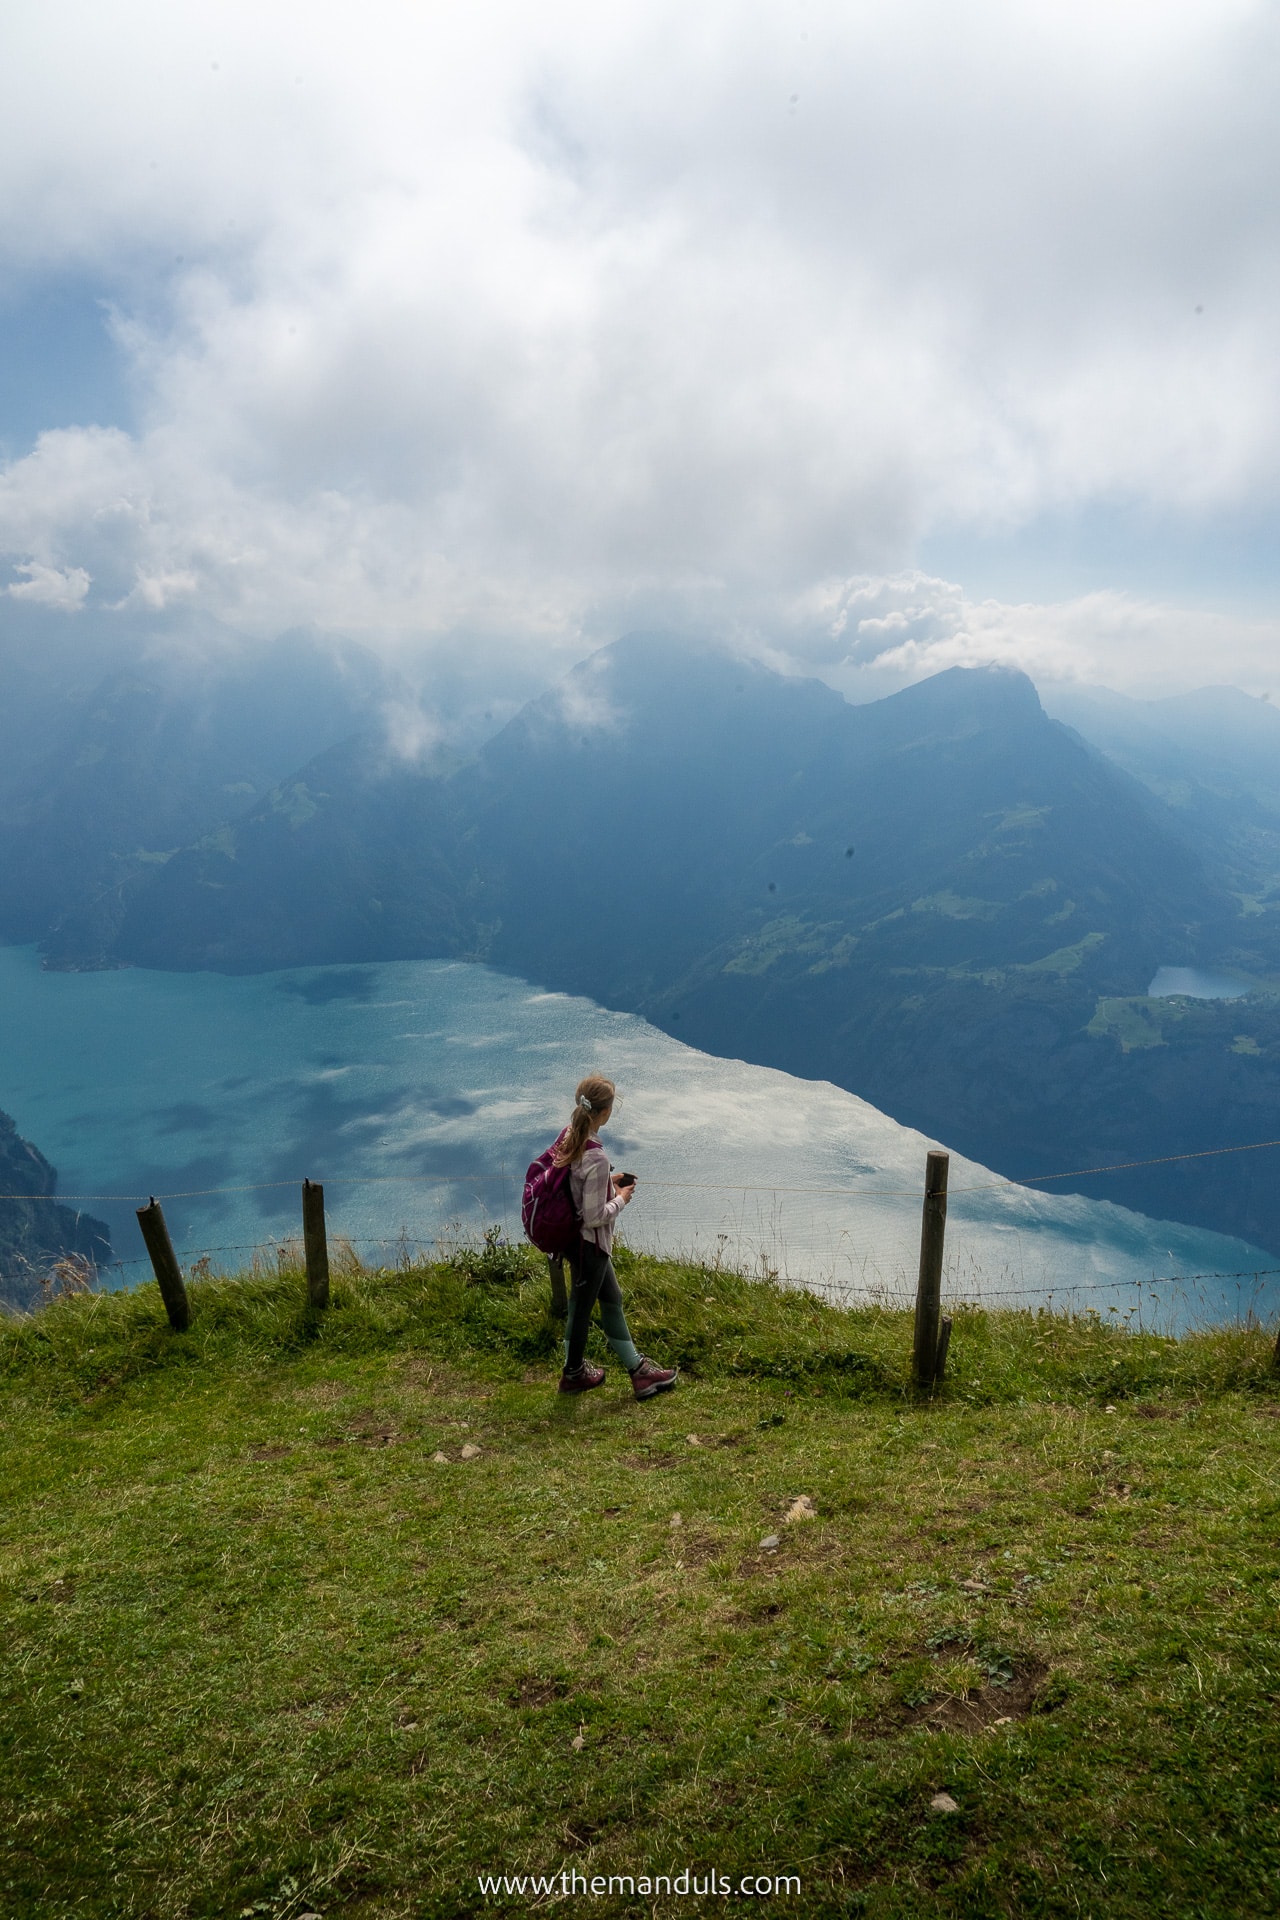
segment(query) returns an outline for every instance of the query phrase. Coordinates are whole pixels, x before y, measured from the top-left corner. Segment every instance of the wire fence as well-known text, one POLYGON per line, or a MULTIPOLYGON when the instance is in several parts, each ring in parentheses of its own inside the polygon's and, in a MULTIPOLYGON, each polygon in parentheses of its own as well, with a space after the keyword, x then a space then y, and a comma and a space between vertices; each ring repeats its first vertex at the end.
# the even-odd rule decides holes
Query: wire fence
MULTIPOLYGON (((1162 1271, 1152 1247, 1101 1246, 1084 1219, 1075 1243, 1048 1232, 1034 1211, 1034 1185, 1280 1146, 1280 1139, 1012 1180, 962 1180, 951 1187, 942 1291, 947 1310, 989 1307, 1107 1315, 1172 1332, 1193 1325, 1264 1322, 1275 1316, 1280 1264, 1209 1268, 1170 1259, 1162 1271)), ((919 1259, 922 1187, 875 1174, 870 1182, 809 1186, 647 1179, 622 1220, 626 1245, 638 1252, 806 1287, 838 1303, 904 1309, 914 1304, 919 1259)), ((371 1271, 402 1269, 480 1241, 492 1227, 513 1243, 521 1238, 519 1207, 522 1181, 501 1166, 492 1171, 333 1175, 326 1179, 330 1232, 349 1258, 371 1271), (414 1195, 394 1235, 369 1232, 371 1189, 414 1195)), ((207 1238, 194 1218, 177 1254, 188 1275, 210 1276, 297 1259, 298 1232, 289 1226, 220 1241, 207 1238)), ((216 1187, 190 1187, 153 1196, 137 1193, 0 1195, 3 1199, 139 1207, 152 1198, 177 1206, 299 1191, 300 1181, 274 1180, 216 1187)), ((101 1268, 100 1283, 131 1286, 150 1276, 151 1260, 139 1253, 101 1268)), ((30 1292, 35 1270, 31 1265, 8 1282, 11 1301, 16 1283, 30 1292)))

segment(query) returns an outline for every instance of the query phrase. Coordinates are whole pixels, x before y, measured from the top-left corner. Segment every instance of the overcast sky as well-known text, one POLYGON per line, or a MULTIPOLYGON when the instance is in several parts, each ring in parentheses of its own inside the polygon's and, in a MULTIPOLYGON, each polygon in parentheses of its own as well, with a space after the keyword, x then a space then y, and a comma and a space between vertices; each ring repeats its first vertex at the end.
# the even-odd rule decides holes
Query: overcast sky
POLYGON ((72 621, 116 607, 119 622, 211 617, 254 636, 305 623, 395 646, 568 660, 629 626, 659 622, 724 632, 860 693, 958 661, 997 659, 1140 691, 1226 680, 1280 697, 1280 246, 1280 10, 1259 0, 800 0, 499 4, 6 0, 0 42, 0 589, 72 621))

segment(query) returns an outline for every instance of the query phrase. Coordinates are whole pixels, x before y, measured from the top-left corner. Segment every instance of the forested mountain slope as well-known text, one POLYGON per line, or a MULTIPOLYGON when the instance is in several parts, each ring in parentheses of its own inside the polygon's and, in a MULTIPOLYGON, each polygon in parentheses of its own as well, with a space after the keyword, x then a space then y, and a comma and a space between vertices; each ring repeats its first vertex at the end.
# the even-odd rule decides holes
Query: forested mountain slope
MULTIPOLYGON (((820 683, 785 678, 677 640, 637 636, 601 651, 520 715, 453 774, 392 762, 373 740, 352 741, 321 756, 230 827, 172 859, 130 902, 115 951, 122 959, 160 966, 247 968, 418 955, 473 956, 644 1014, 690 1043, 846 1085, 894 1115, 1018 1176, 1247 1141, 1280 1131, 1280 1003, 1267 989, 1227 1006, 1146 999, 1158 965, 1244 965, 1261 980, 1280 967, 1280 916, 1265 903, 1245 909, 1207 843, 1146 787, 1043 711, 1031 682, 1015 672, 954 670, 870 706, 852 707, 820 683)), ((1074 1183, 1104 1197, 1280 1245, 1266 1157, 1248 1155, 1074 1183)))

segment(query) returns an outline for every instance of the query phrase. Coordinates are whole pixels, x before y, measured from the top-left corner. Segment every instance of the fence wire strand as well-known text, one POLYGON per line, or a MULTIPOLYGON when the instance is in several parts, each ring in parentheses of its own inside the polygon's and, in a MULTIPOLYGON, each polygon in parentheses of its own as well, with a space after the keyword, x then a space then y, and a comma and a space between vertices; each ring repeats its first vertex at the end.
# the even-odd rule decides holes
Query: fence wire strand
MULTIPOLYGON (((1060 1180, 1091 1178, 1111 1173, 1280 1147, 1280 1138, 1193 1151, 1094 1167, 1010 1178, 948 1189, 952 1196, 1039 1185, 1060 1180)), ((920 1198, 919 1188, 801 1187, 646 1180, 645 1188, 690 1191, 722 1191, 846 1197, 853 1199, 879 1197, 920 1198)), ((490 1173, 428 1173, 397 1175, 334 1175, 321 1184, 333 1187, 357 1185, 505 1183, 508 1175, 502 1170, 490 1173)), ((145 1196, 163 1201, 277 1190, 302 1184, 296 1179, 182 1191, 145 1196)), ((0 1201, 45 1200, 60 1204, 75 1201, 135 1202, 144 1198, 140 1193, 18 1194, 0 1194, 0 1201)))
MULTIPOLYGON (((835 1301, 906 1309, 914 1299, 922 1186, 766 1186, 754 1183, 645 1179, 642 1190, 655 1203, 632 1222, 634 1250, 698 1266, 763 1277, 809 1289, 835 1301), (869 1207, 862 1218, 803 1202, 836 1199, 855 1209, 864 1201, 904 1201, 902 1208, 869 1207), (678 1195, 720 1195, 722 1204, 692 1222, 678 1195)), ((951 1310, 987 1306, 1079 1312, 1097 1300, 1107 1313, 1143 1311, 1158 1302, 1180 1313, 1175 1291, 1200 1290, 1197 1312, 1230 1312, 1230 1283, 1236 1283, 1236 1318, 1244 1283, 1251 1282, 1250 1319, 1280 1267, 1171 1273, 1136 1271, 1127 1279, 1092 1278, 1078 1271, 1062 1243, 1036 1240, 1034 1223, 991 1215, 980 1206, 966 1218, 963 1205, 953 1214, 942 1292, 951 1310), (1106 1304, 1121 1295, 1134 1304, 1106 1304), (1220 1289, 1216 1304, 1204 1289, 1220 1289)), ((508 1167, 491 1171, 332 1176, 321 1184, 332 1194, 348 1189, 414 1187, 440 1195, 423 1208, 432 1226, 419 1222, 385 1238, 334 1227, 342 1202, 331 1207, 331 1245, 377 1271, 401 1270, 450 1255, 497 1215, 499 1232, 513 1227, 508 1167), (364 1257, 390 1248, 397 1257, 386 1264, 364 1257)), ((232 1255, 259 1272, 302 1263, 301 1228, 269 1230, 261 1238, 180 1249, 177 1257, 190 1276, 210 1276, 210 1263, 232 1255)), ((952 1186, 948 1198, 1032 1189, 1035 1184, 1280 1147, 1277 1139, 1052 1174, 952 1186)), ((297 1190, 297 1179, 159 1193, 162 1203, 297 1190)), ((141 1193, 55 1194, 0 1195, 0 1199, 142 1204, 141 1193)), ((98 1269, 104 1276, 150 1270, 150 1259, 141 1255, 113 1260, 98 1269)), ((23 1261, 26 1272, 8 1283, 29 1286, 37 1268, 23 1261)), ((1138 1256, 1120 1249, 1132 1266, 1138 1256)))

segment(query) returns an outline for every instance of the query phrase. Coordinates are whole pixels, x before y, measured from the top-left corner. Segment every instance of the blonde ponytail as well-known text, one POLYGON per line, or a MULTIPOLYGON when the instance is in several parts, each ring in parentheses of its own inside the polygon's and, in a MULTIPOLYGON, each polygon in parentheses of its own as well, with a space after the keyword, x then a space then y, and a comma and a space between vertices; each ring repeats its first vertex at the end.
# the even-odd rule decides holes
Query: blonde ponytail
POLYGON ((592 1075, 581 1080, 576 1090, 574 1111, 557 1148, 555 1162, 559 1166, 573 1166, 580 1160, 585 1149, 593 1119, 608 1113, 613 1104, 616 1090, 614 1082, 602 1076, 592 1075))

